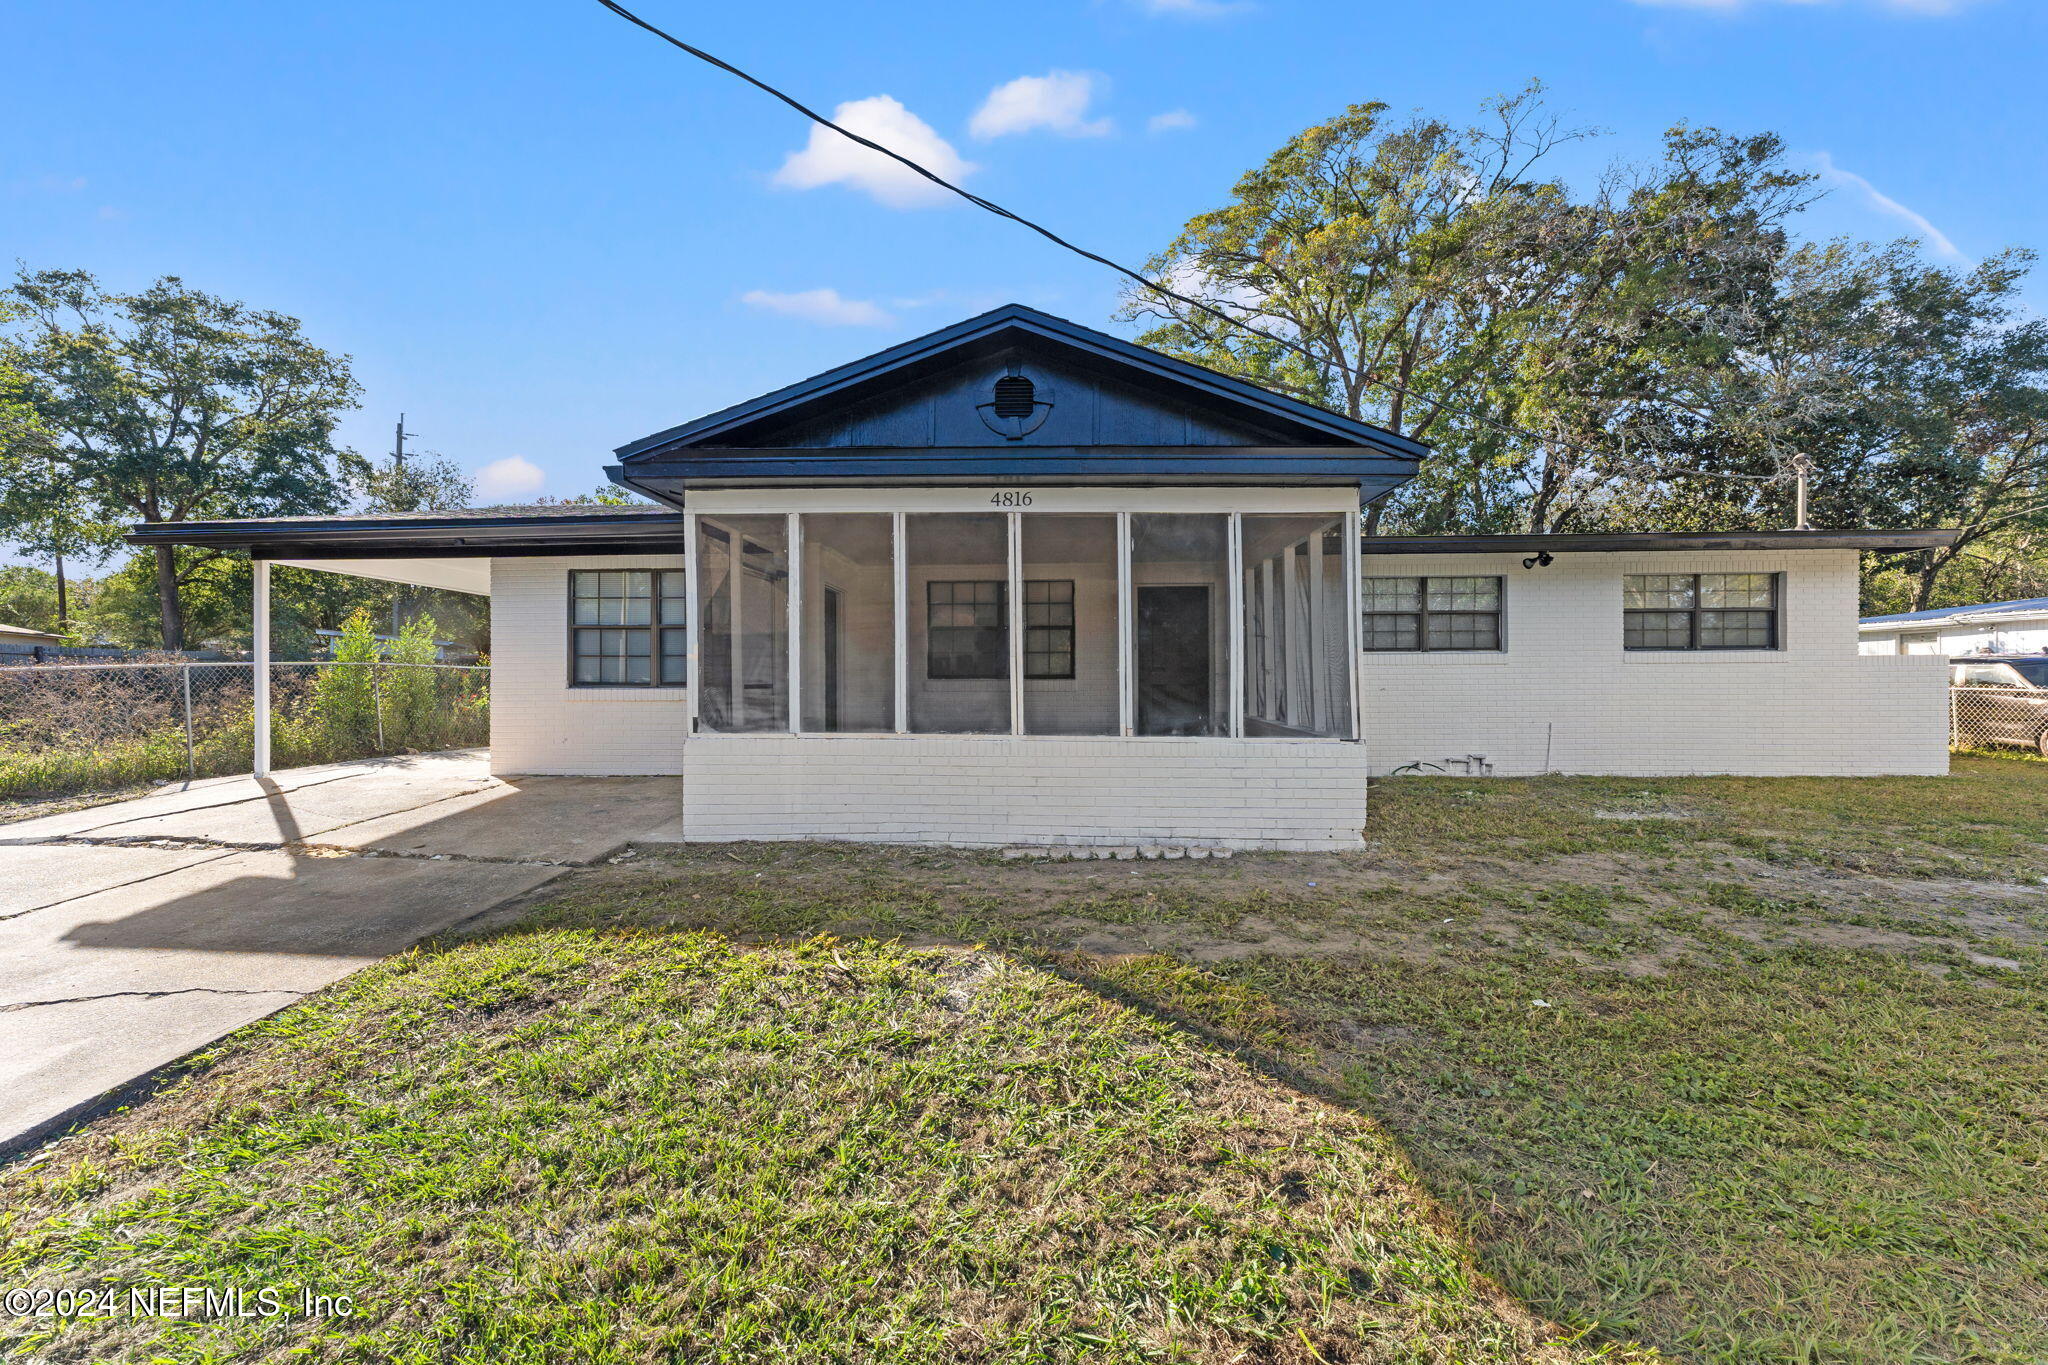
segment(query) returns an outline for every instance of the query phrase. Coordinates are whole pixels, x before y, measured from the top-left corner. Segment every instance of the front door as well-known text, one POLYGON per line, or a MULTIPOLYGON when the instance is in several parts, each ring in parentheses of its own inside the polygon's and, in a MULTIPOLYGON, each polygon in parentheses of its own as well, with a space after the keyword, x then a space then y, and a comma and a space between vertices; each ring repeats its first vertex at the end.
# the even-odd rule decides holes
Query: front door
POLYGON ((1137 733, 1150 736, 1207 735, 1217 733, 1213 693, 1210 588, 1199 585, 1141 586, 1136 589, 1136 657, 1137 733))

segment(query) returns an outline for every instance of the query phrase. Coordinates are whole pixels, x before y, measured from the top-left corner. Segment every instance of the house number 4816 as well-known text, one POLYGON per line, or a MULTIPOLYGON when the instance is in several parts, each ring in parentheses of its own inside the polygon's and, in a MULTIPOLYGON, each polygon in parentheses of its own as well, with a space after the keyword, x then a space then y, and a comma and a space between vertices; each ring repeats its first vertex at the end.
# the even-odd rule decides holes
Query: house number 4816
POLYGON ((990 500, 991 505, 1001 507, 1023 507, 1032 505, 1033 500, 1031 492, 1026 490, 1005 490, 993 493, 990 500))

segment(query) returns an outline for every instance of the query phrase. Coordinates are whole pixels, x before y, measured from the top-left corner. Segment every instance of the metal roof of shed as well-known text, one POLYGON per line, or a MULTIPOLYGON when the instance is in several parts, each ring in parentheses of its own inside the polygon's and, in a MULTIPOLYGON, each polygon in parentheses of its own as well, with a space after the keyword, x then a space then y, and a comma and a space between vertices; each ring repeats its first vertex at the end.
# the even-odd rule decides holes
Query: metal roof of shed
POLYGON ((1863 618, 1859 625, 1863 628, 1882 628, 1889 626, 1944 622, 1963 623, 2018 618, 2048 618, 2048 597, 2034 597, 1990 603, 1929 609, 1863 618))

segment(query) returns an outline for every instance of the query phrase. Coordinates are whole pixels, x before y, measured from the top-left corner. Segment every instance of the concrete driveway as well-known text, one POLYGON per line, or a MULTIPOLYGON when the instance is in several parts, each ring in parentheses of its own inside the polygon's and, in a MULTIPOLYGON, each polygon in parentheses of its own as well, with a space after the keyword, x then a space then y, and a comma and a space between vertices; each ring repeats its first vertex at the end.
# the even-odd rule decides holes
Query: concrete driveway
POLYGON ((491 778, 479 750, 217 779, 86 810, 0 826, 0 1158, 14 1153, 97 1109, 159 1068, 368 964, 633 843, 675 837, 682 810, 680 778, 491 778))

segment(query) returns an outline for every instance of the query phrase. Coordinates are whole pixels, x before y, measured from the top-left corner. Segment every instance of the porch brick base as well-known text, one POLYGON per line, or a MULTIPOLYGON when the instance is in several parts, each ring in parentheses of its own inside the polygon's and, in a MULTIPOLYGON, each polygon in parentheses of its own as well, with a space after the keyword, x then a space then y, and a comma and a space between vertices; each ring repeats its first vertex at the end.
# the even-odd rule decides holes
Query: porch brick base
POLYGON ((684 743, 684 838, 690 842, 809 839, 968 846, 1152 844, 1313 851, 1356 849, 1365 820, 1368 770, 1365 745, 1344 742, 902 736, 719 738, 699 735, 684 743))

